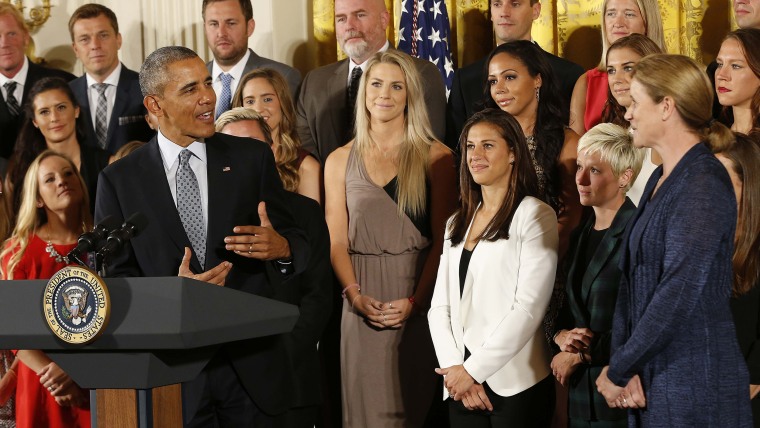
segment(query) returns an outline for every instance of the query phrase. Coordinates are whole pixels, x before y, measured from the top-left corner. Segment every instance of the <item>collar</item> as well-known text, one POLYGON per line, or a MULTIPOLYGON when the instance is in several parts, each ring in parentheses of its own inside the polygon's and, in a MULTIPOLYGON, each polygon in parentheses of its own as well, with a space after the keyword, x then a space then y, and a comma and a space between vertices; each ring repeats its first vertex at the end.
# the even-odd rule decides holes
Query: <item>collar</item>
MULTIPOLYGON (((245 55, 232 67, 226 72, 232 76, 234 81, 239 82, 241 79, 246 65, 251 55, 251 50, 247 48, 245 55)), ((215 58, 212 64, 212 71, 211 75, 214 82, 219 81, 221 74, 225 72, 217 63, 215 58)))
MULTIPOLYGON (((348 72, 349 76, 349 80, 352 72, 355 67, 361 67, 363 73, 364 71, 365 73, 369 59, 360 64, 356 64, 354 61, 349 58, 348 65, 349 63, 349 68, 348 72)), ((389 41, 386 40, 385 44, 383 46, 378 52, 384 52, 388 50, 390 46, 389 41)))
MULTIPOLYGON (((114 70, 104 79, 103 83, 116 87, 118 86, 120 74, 122 69, 122 65, 120 61, 114 70)), ((100 83, 88 73, 85 74, 86 78, 87 86, 89 89, 93 84, 100 83)))
MULTIPOLYGON (((161 153, 165 171, 169 171, 181 152, 184 148, 176 144, 163 135, 159 128, 157 135, 157 142, 161 153)), ((205 141, 203 140, 192 142, 187 148, 206 165, 207 159, 205 141)))
POLYGON ((9 78, 2 74, 0 74, 0 86, 4 85, 7 82, 11 80, 22 86, 26 84, 27 77, 29 69, 29 62, 28 57, 24 56, 23 64, 21 69, 11 78, 9 78))

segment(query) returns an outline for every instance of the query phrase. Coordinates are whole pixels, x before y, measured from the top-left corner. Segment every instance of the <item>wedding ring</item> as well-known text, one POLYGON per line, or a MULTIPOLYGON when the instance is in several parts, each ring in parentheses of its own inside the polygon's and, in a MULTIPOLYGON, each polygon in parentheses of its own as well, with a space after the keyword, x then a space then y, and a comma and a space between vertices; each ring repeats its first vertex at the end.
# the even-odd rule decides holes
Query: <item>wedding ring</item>
POLYGON ((627 405, 627 401, 625 397, 623 397, 623 402, 622 400, 623 406, 625 406, 627 405))
POLYGON ((386 322, 387 320, 387 319, 386 315, 383 315, 383 322, 386 322))
POLYGON ((389 303, 389 308, 392 309, 393 308, 392 303, 389 303))
POLYGON ((48 391, 52 392, 54 390, 53 386, 49 386, 48 389, 48 391))
POLYGON ((249 243, 249 247, 248 254, 251 254, 252 252, 252 243, 249 243))

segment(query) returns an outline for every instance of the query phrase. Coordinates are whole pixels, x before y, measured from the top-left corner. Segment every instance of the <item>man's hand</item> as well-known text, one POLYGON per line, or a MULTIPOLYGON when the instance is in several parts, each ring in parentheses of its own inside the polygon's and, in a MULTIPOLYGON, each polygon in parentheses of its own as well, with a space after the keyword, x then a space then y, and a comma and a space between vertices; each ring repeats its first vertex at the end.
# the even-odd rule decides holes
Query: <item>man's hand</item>
POLYGON ((185 247, 184 251, 184 255, 179 269, 178 276, 185 277, 210 283, 215 285, 224 286, 226 278, 232 267, 232 263, 225 261, 222 262, 214 268, 199 274, 194 274, 190 269, 190 263, 192 252, 190 248, 185 247))
POLYGON ((276 260, 287 259, 291 257, 291 253, 288 242, 285 238, 275 231, 268 217, 266 210, 265 202, 261 201, 258 206, 258 213, 260 220, 260 226, 236 226, 232 231, 238 235, 225 237, 226 249, 232 251, 244 257, 262 260, 276 260))

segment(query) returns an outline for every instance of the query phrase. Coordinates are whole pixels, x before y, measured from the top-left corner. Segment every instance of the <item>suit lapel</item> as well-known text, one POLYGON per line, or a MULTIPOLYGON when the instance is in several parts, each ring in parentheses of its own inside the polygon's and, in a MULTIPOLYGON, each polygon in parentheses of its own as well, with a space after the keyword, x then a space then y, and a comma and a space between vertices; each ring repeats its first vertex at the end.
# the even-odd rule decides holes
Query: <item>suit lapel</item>
POLYGON ((80 116, 84 117, 84 121, 86 128, 86 137, 94 140, 86 143, 97 147, 98 145, 96 139, 94 119, 91 114, 88 92, 86 76, 82 76, 82 77, 73 81, 71 85, 72 86, 72 90, 80 102, 80 116))
POLYGON ((218 191, 212 189, 231 189, 237 185, 234 173, 230 168, 232 164, 228 152, 226 143, 213 137, 206 138, 208 192, 208 225, 206 251, 206 267, 211 268, 223 260, 221 254, 225 251, 223 238, 232 234, 230 227, 234 223, 232 210, 228 209, 229 205, 226 192, 218 191))
MULTIPOLYGON (((567 276, 567 292, 572 294, 572 298, 567 299, 571 310, 576 320, 583 320, 587 323, 589 318, 588 312, 583 304, 582 295, 582 291, 577 288, 575 282, 577 267, 583 261, 579 260, 581 249, 585 247, 588 229, 593 225, 594 217, 593 215, 584 223, 582 228, 573 233, 576 235, 569 242, 576 242, 570 263, 570 267, 567 276)), ((581 325, 585 327, 587 324, 581 325)))
MULTIPOLYGON (((346 120, 348 113, 346 104, 348 72, 348 68, 347 59, 337 63, 333 74, 327 82, 327 87, 328 99, 335 102, 327 102, 324 106, 329 112, 331 124, 331 128, 339 132, 344 131, 350 134, 350 131, 346 130, 347 125, 346 120)), ((344 134, 335 135, 335 138, 340 140, 336 147, 342 146, 348 142, 344 134)), ((319 154, 325 158, 327 154, 319 154)))
MULTIPOLYGON (((160 151, 156 137, 154 137, 149 144, 147 162, 142 165, 142 172, 136 179, 141 181, 140 191, 147 204, 158 215, 152 216, 160 221, 159 227, 164 230, 181 253, 184 247, 192 248, 183 226, 168 184, 160 151)), ((195 254, 192 255, 191 266, 195 272, 202 272, 200 264, 195 254)))
POLYGON ((108 127, 106 142, 110 143, 113 139, 114 134, 119 126, 119 118, 123 116, 128 105, 128 101, 130 97, 129 90, 129 85, 125 77, 126 73, 125 72, 126 68, 122 65, 121 73, 119 77, 119 81, 116 90, 115 102, 108 127))
POLYGON ((618 211, 610 227, 600 243, 588 267, 583 279, 583 302, 587 302, 597 278, 602 269, 608 265, 609 260, 617 251, 623 240, 626 227, 630 219, 636 212, 636 207, 630 199, 626 198, 624 203, 618 211))

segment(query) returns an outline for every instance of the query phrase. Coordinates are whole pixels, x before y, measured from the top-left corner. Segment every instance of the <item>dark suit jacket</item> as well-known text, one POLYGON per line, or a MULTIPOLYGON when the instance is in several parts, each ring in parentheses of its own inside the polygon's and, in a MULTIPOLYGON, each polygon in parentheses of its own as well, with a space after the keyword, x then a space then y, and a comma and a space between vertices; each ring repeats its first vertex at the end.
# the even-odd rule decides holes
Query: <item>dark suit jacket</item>
POLYGON ((567 303, 562 309, 554 333, 562 329, 588 328, 594 332, 591 348, 591 365, 580 365, 570 379, 570 417, 585 420, 592 420, 592 413, 600 420, 618 420, 625 419, 627 413, 623 410, 609 408, 602 395, 597 392, 595 382, 603 367, 609 362, 612 321, 617 298, 621 274, 619 263, 623 250, 622 245, 626 228, 636 211, 636 206, 627 197, 601 241, 584 273, 580 285, 576 280, 578 269, 583 269, 584 257, 589 229, 593 227, 595 220, 593 213, 585 223, 573 231, 566 259, 569 264, 566 282, 567 303))
MULTIPOLYGON (((332 151, 350 141, 352 133, 347 122, 348 115, 347 106, 348 58, 335 63, 324 66, 309 72, 303 81, 297 103, 297 129, 303 148, 316 156, 323 164, 332 151)), ((425 102, 434 134, 440 141, 444 141, 446 93, 442 77, 437 67, 429 61, 413 58, 415 64, 423 83, 425 102)))
MULTIPOLYGON (((231 234, 235 225, 260 225, 256 207, 261 200, 266 201, 268 215, 277 231, 289 240, 296 275, 306 268, 309 253, 307 242, 302 232, 293 226, 292 216, 286 208, 284 190, 277 174, 271 149, 261 142, 219 134, 206 139, 209 199, 206 265, 210 269, 226 259, 234 264, 226 280, 226 287, 270 298, 275 296, 277 290, 266 276, 271 264, 238 256, 224 248, 223 238, 231 234)), ((123 220, 136 212, 142 212, 150 221, 145 231, 133 239, 127 249, 112 261, 109 270, 112 276, 176 276, 183 254, 183 247, 192 247, 183 227, 168 185, 157 141, 155 137, 148 144, 106 168, 99 178, 95 217, 97 222, 110 214, 123 220)), ((292 389, 286 352, 281 340, 270 337, 227 344, 221 348, 229 358, 243 386, 259 408, 269 414, 281 413, 290 407, 292 389)), ((202 271, 197 258, 194 254, 190 265, 194 272, 202 271)))
MULTIPOLYGON (((458 152, 458 140, 466 120, 479 110, 483 97, 487 74, 486 69, 486 57, 456 71, 454 77, 447 107, 447 116, 446 145, 458 152)), ((575 84, 579 77, 585 73, 582 67, 570 61, 544 51, 560 86, 566 107, 569 108, 570 101, 575 84)))
POLYGON ((294 275, 282 283, 275 285, 275 299, 299 306, 300 316, 291 333, 284 335, 285 345, 289 353, 294 386, 292 407, 303 407, 321 404, 320 367, 317 346, 331 313, 332 304, 333 274, 330 258, 330 239, 322 208, 316 201, 296 193, 286 192, 285 199, 292 211, 297 226, 305 232, 309 239, 310 256, 308 265, 302 274, 294 275))
MULTIPOLYGON (((138 73, 131 70, 122 65, 118 83, 114 107, 108 127, 106 152, 113 155, 120 147, 133 140, 148 141, 156 134, 150 128, 145 119, 146 110, 143 104, 143 97, 139 84, 138 73)), ((83 75, 69 83, 80 105, 80 112, 83 116, 86 127, 86 141, 89 146, 97 147, 97 140, 94 120, 91 114, 90 101, 87 92, 87 77, 83 75)))
MULTIPOLYGON (((269 68, 278 72, 284 77, 287 82, 293 98, 293 101, 295 101, 301 81, 301 76, 300 71, 283 63, 257 55, 253 50, 249 48, 250 56, 245 65, 242 76, 255 69, 262 68, 269 68)), ((213 61, 209 61, 206 65, 210 75, 212 73, 213 65, 213 61)))
POLYGON ((8 110, 6 99, 0 105, 0 157, 8 159, 12 153, 17 137, 19 131, 24 119, 23 106, 28 99, 29 92, 34 83, 45 77, 60 77, 67 81, 71 81, 75 76, 67 72, 61 70, 44 67, 33 63, 30 59, 26 82, 24 84, 22 99, 20 101, 22 105, 22 113, 13 121, 8 110))

